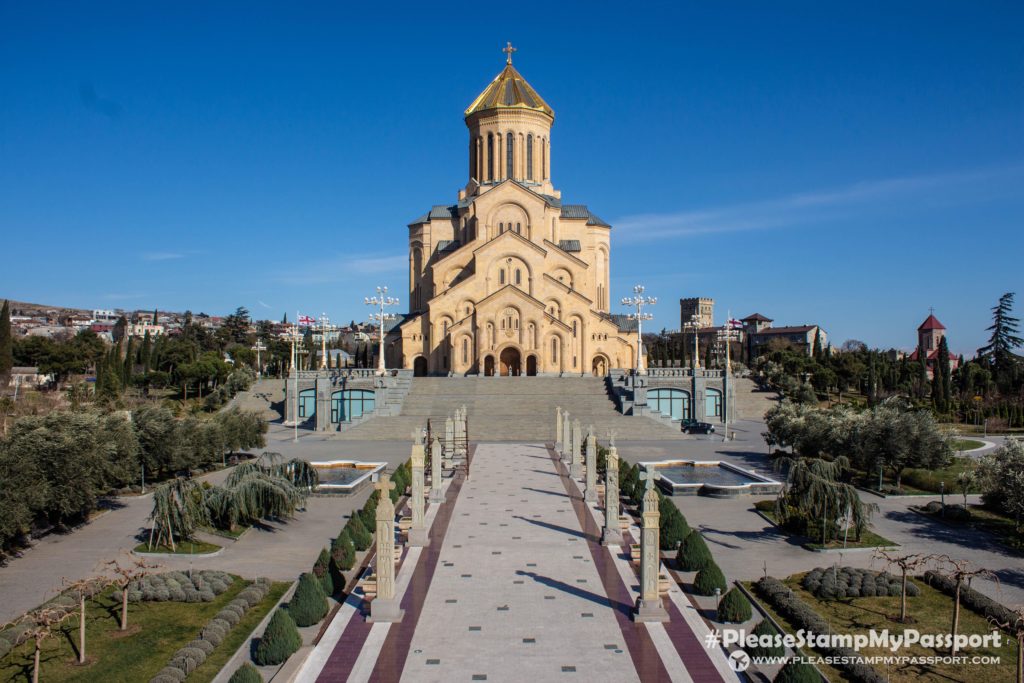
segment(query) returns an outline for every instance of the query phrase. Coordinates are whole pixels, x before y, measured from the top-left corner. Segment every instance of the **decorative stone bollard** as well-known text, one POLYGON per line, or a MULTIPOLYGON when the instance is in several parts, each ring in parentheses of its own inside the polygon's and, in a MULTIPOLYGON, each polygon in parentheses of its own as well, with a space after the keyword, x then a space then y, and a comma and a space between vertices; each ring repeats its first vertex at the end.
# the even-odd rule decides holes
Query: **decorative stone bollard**
POLYGON ((445 459, 450 461, 454 457, 455 439, 455 422, 452 416, 450 415, 446 418, 445 425, 444 456, 445 459))
POLYGON ((572 427, 572 444, 570 475, 573 479, 578 479, 583 476, 582 449, 582 444, 581 425, 579 419, 574 419, 572 427))
POLYGON ((569 411, 564 411, 562 418, 563 425, 562 428, 563 439, 562 444, 562 448, 560 453, 562 461, 567 465, 571 464, 571 446, 572 440, 570 416, 569 411))
POLYGON ((370 604, 369 622, 400 622, 405 612, 400 607, 400 601, 395 598, 395 509, 389 494, 395 486, 387 472, 383 472, 375 488, 381 493, 376 512, 376 535, 377 543, 375 564, 377 583, 377 596, 370 604))
POLYGON ((597 440, 594 431, 593 425, 589 425, 586 441, 585 486, 584 501, 590 503, 597 503, 596 480, 597 469, 596 452, 597 440))
POLYGON ((669 616, 663 605, 659 594, 660 550, 659 546, 660 518, 657 493, 654 489, 654 483, 658 476, 656 472, 645 469, 640 476, 645 483, 645 492, 642 504, 641 557, 641 592, 633 619, 638 622, 663 622, 669 620, 669 616))
POLYGON ((413 432, 414 442, 412 448, 410 461, 411 467, 411 525, 407 535, 408 545, 412 547, 424 547, 429 545, 429 539, 425 525, 425 483, 424 479, 425 451, 422 433, 419 429, 413 432))
POLYGON ((619 512, 619 457, 614 442, 609 447, 606 459, 605 492, 605 519, 601 543, 605 546, 621 546, 623 540, 620 527, 619 512))
POLYGON ((563 438, 562 411, 559 405, 556 409, 556 429, 555 446, 556 452, 560 453, 563 452, 563 438))
POLYGON ((434 439, 431 445, 431 485, 430 502, 439 504, 443 502, 444 498, 442 484, 442 447, 439 438, 435 435, 434 439))

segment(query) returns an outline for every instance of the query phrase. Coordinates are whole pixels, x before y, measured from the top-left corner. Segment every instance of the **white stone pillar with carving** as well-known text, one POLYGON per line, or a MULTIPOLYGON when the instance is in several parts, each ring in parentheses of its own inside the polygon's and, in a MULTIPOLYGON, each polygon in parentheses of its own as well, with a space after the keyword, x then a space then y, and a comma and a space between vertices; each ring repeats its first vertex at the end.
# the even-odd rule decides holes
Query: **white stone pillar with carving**
POLYGON ((444 457, 450 461, 454 456, 455 438, 455 425, 453 417, 450 415, 446 418, 445 425, 444 457))
POLYGON ((559 405, 556 409, 556 431, 555 444, 556 452, 562 453, 563 449, 563 438, 562 411, 559 405))
POLYGON ((664 622, 670 619, 662 603, 659 592, 660 558, 660 517, 657 493, 653 487, 658 475, 655 471, 645 469, 640 476, 645 483, 645 492, 642 504, 641 555, 641 590, 633 620, 640 622, 664 622))
POLYGON ((431 487, 430 502, 439 504, 443 502, 444 498, 442 486, 443 481, 442 476, 442 447, 439 438, 435 435, 434 439, 431 445, 431 487))
POLYGON ((570 415, 568 411, 564 411, 562 418, 563 424, 562 429, 563 439, 561 453, 562 460, 567 464, 571 464, 571 459, 569 455, 571 452, 571 446, 572 440, 570 415))
POLYGON ((412 547, 424 547, 429 545, 429 539, 425 525, 425 447, 423 441, 423 433, 416 429, 413 433, 414 442, 412 448, 410 461, 411 467, 411 524, 407 535, 408 545, 412 547))
POLYGON ((572 447, 570 472, 570 476, 575 479, 579 479, 583 476, 582 451, 582 440, 581 425, 579 419, 574 419, 572 429, 572 447))
POLYGON ((614 442, 609 447, 606 459, 605 492, 605 520, 601 543, 605 546, 621 546, 623 540, 621 532, 619 516, 619 457, 614 442))
POLYGON ((590 503, 597 503, 596 482, 597 465, 596 454, 597 440, 593 430, 593 425, 589 425, 585 450, 586 454, 585 469, 585 486, 584 501, 590 503))
POLYGON ((387 472, 383 472, 375 487, 379 493, 380 498, 376 510, 376 557, 375 562, 377 586, 377 594, 370 604, 369 622, 401 622, 404 612, 400 607, 400 602, 395 595, 395 544, 394 539, 395 509, 389 493, 395 486, 387 472))

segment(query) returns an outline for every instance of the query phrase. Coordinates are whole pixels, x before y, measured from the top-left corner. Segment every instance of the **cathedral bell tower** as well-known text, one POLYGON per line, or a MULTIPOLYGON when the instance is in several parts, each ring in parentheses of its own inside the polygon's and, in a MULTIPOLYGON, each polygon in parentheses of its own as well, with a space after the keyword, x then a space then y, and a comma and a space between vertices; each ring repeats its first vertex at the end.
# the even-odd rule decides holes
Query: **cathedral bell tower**
POLYGON ((512 65, 512 55, 516 50, 509 42, 504 50, 507 56, 506 66, 465 111, 465 122, 469 131, 469 179, 465 191, 467 196, 477 196, 507 179, 512 179, 542 194, 555 195, 550 178, 551 156, 550 133, 555 113, 512 65))

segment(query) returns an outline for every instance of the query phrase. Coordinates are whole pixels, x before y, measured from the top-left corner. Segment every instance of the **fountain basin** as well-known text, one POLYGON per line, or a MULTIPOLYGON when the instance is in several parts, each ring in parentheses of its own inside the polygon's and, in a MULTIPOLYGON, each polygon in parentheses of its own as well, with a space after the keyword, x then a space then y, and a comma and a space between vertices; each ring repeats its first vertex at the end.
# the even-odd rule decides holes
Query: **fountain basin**
POLYGON ((670 495, 701 495, 713 497, 732 497, 740 495, 777 495, 783 484, 732 464, 720 461, 670 460, 655 462, 641 462, 640 466, 649 471, 656 471, 659 475, 657 482, 664 492, 670 495))
POLYGON ((347 495, 359 490, 368 484, 372 478, 386 467, 386 463, 337 460, 310 463, 317 470, 319 482, 314 492, 321 494, 347 495))

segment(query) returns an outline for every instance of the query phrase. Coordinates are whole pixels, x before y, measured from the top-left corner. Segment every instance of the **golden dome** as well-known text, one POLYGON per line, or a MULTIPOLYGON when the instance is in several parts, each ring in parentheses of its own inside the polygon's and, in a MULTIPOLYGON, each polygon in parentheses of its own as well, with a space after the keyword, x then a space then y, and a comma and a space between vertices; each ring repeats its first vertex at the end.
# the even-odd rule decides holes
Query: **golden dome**
POLYGON ((505 67, 465 111, 466 117, 485 110, 506 108, 513 109, 525 109, 544 113, 553 119, 555 114, 551 108, 526 81, 523 77, 512 65, 510 58, 505 67))

